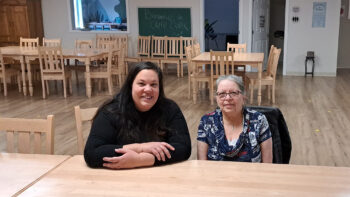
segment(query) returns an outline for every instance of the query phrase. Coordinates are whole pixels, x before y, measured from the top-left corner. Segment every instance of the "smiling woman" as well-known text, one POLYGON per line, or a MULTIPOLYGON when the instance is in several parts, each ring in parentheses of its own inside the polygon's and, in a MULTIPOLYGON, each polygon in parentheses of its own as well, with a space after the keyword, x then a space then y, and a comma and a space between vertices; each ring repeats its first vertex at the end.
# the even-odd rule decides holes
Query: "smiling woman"
POLYGON ((89 31, 122 31, 124 32, 128 30, 127 17, 127 0, 68 0, 69 2, 71 12, 72 30, 89 31))
POLYGON ((173 101, 165 97, 163 88, 162 73, 159 67, 149 62, 140 62, 129 73, 125 82, 119 93, 111 100, 102 105, 94 118, 90 134, 87 141, 84 153, 86 163, 91 167, 104 167, 114 169, 131 168, 164 164, 171 163, 188 159, 191 153, 191 145, 189 133, 185 119, 178 105, 173 101))

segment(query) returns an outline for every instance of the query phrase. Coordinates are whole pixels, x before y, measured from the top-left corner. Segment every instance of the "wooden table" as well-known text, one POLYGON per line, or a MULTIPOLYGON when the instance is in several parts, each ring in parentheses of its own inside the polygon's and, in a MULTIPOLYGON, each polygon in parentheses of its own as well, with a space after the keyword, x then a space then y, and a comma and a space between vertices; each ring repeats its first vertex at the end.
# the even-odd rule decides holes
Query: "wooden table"
POLYGON ((74 156, 52 171, 21 194, 21 196, 199 196, 292 196, 350 196, 350 168, 338 167, 331 167, 311 166, 251 163, 204 161, 192 160, 170 165, 146 168, 123 170, 91 169, 87 167, 82 156, 74 156))
MULTIPOLYGON (((24 49, 18 46, 10 46, 6 47, 0 47, 1 52, 4 57, 8 57, 20 61, 21 65, 23 86, 23 91, 24 95, 27 95, 27 88, 26 81, 25 70, 27 70, 28 82, 28 87, 30 96, 33 96, 33 91, 32 78, 31 67, 30 62, 38 58, 38 53, 37 49, 24 49)), ((71 49, 63 49, 62 51, 64 59, 76 59, 85 63, 86 71, 86 94, 90 99, 91 95, 91 86, 90 69, 90 65, 91 61, 101 60, 107 56, 108 51, 104 50, 90 49, 79 50, 71 49)))
POLYGON ((6 153, 0 153, 0 196, 11 196, 19 193, 31 186, 34 183, 51 170, 53 169, 70 157, 71 156, 55 155, 24 154, 6 153))
MULTIPOLYGON (((259 85, 258 90, 258 105, 261 105, 261 80, 262 70, 262 66, 264 59, 264 54, 262 53, 235 53, 234 56, 234 63, 238 65, 251 65, 252 67, 256 67, 258 70, 259 85)), ((195 67, 201 66, 204 64, 210 64, 210 52, 204 52, 192 59, 192 62, 197 66, 195 67)))

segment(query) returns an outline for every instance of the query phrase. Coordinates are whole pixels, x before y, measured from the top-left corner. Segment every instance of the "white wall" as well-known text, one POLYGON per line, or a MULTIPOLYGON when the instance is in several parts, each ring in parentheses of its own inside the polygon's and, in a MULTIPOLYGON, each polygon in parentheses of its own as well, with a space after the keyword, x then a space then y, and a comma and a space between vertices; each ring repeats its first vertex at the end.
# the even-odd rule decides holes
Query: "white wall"
MULTIPOLYGON (((202 46, 204 42, 204 29, 203 0, 146 0, 128 0, 128 16, 129 30, 127 34, 129 37, 129 56, 136 55, 136 47, 138 32, 138 7, 172 7, 191 8, 192 36, 197 38, 202 46)), ((92 39, 96 37, 96 32, 76 32, 70 31, 70 17, 68 0, 42 0, 43 24, 45 37, 52 38, 61 38, 63 47, 66 48, 74 48, 74 39, 92 39)), ((103 33, 111 33, 109 32, 100 32, 103 33)))
POLYGON ((340 0, 322 0, 322 2, 327 2, 326 15, 326 21, 325 28, 312 28, 312 13, 314 0, 286 0, 286 16, 285 39, 284 48, 285 52, 284 57, 284 62, 283 73, 287 75, 304 75, 305 68, 304 63, 307 50, 308 51, 315 51, 316 58, 315 75, 324 76, 336 76, 338 45, 339 26, 340 6, 340 0), (292 21, 293 16, 299 16, 299 23, 293 23, 292 21), (292 13, 292 7, 298 7, 300 8, 298 13, 292 13))

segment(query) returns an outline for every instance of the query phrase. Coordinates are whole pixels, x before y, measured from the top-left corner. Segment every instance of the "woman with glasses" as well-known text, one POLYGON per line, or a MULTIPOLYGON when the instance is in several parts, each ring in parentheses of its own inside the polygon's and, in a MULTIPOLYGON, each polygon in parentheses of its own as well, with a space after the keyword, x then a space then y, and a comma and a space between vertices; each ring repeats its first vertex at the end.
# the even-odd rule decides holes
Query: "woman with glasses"
POLYGON ((244 106, 245 95, 244 86, 240 77, 232 75, 228 75, 219 77, 216 82, 217 89, 216 98, 218 108, 214 111, 202 117, 198 128, 197 145, 197 156, 199 160, 222 160, 231 161, 254 162, 261 162, 272 163, 272 140, 268 122, 266 118, 262 113, 249 109, 244 106))

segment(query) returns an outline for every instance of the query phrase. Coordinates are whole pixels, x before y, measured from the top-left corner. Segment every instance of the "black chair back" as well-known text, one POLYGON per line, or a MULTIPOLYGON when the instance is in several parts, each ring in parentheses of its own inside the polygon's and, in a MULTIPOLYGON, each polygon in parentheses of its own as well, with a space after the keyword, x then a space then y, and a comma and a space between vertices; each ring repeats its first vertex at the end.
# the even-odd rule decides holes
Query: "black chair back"
POLYGON ((288 128, 282 113, 278 108, 272 107, 252 106, 248 106, 246 107, 257 111, 263 113, 266 117, 268 121, 272 136, 273 144, 273 163, 287 164, 289 163, 292 149, 292 145, 291 140, 289 133, 288 128))

